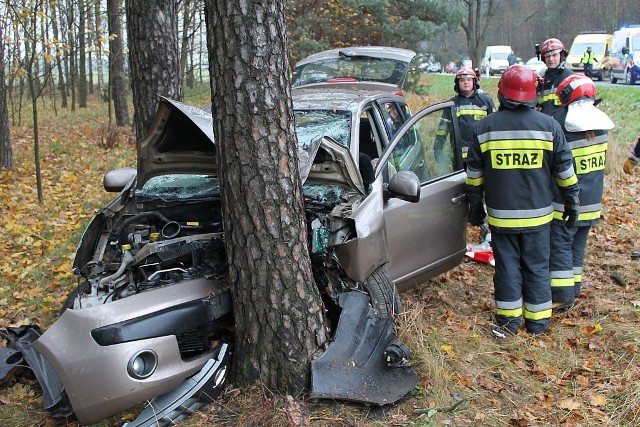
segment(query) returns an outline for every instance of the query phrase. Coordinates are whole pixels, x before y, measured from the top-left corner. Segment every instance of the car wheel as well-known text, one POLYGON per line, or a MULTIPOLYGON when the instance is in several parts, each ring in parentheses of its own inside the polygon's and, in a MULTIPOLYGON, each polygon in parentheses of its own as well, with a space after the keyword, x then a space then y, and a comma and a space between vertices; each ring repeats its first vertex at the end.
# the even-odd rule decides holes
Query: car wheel
POLYGON ((630 69, 629 68, 626 72, 626 76, 625 83, 628 85, 633 85, 635 84, 635 80, 633 75, 630 69))
POLYGON ((371 304, 383 318, 388 318, 401 313, 401 307, 399 295, 396 287, 390 278, 387 265, 383 265, 375 270, 367 279, 365 283, 365 288, 368 292, 371 300, 371 304))
POLYGON ((91 286, 87 281, 72 290, 68 295, 60 311, 60 315, 68 309, 73 309, 75 299, 77 298, 79 294, 87 294, 91 292, 91 286))
POLYGON ((600 70, 597 76, 597 80, 599 81, 603 81, 604 77, 604 70, 600 70))
POLYGON ((614 77, 613 71, 611 68, 610 73, 610 81, 612 84, 616 84, 618 79, 614 77))

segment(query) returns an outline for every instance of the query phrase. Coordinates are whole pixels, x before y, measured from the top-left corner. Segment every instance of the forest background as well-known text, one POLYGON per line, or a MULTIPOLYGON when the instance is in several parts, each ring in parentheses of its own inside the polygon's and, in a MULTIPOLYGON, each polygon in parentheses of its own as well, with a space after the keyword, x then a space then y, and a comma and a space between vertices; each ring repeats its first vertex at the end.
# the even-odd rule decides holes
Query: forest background
MULTIPOLYGON (((590 289, 575 311, 555 320, 551 337, 540 339, 522 337, 504 346, 487 340, 483 330, 491 321, 491 270, 482 265, 467 263, 402 298, 406 309, 402 325, 403 340, 412 342, 422 381, 412 397, 398 406, 381 410, 344 404, 303 406, 314 425, 432 425, 638 425, 640 410, 637 359, 639 313, 637 263, 628 259, 637 238, 638 178, 620 175, 619 164, 639 130, 634 113, 638 100, 636 89, 623 86, 602 90, 603 108, 619 125, 611 134, 606 199, 607 213, 593 238, 588 257, 590 289)), ((3 33, 3 80, 8 83, 9 121, 2 131, 11 130, 10 146, 15 149, 15 163, 0 173, 1 214, 0 287, 0 317, 8 323, 50 325, 69 290, 75 285, 69 266, 79 234, 94 210, 109 198, 100 188, 101 175, 109 169, 135 163, 132 128, 114 125, 108 105, 100 102, 110 78, 105 61, 115 40, 105 28, 106 1, 24 2, 0 2, 3 33), (42 153, 35 148, 31 97, 27 88, 33 82, 42 111, 42 153), (35 200, 33 177, 37 172, 35 159, 43 159, 43 199, 35 200), (52 30, 56 18, 60 38, 48 45, 45 35, 52 30), (42 39, 25 38, 24 23, 30 23, 42 39), (37 4, 43 12, 31 14, 37 4), (62 94, 70 96, 63 107, 62 94)), ((360 1, 287 1, 292 64, 305 55, 329 47, 374 44, 408 47, 445 61, 462 59, 487 44, 511 44, 520 56, 547 37, 556 36, 568 43, 578 31, 598 29, 613 31, 621 25, 639 23, 637 1, 598 2, 586 1, 360 1)), ((292 420, 280 397, 259 389, 229 391, 226 399, 187 423, 194 425, 216 422, 231 425, 288 425, 292 420)), ((201 6, 195 1, 179 1, 181 64, 186 100, 199 106, 209 102, 201 6)), ((24 381, 0 392, 0 425, 53 425, 40 409, 37 384, 24 381)), ((421 102, 436 102, 451 97, 451 76, 425 76, 430 91, 421 102)), ((495 98, 495 80, 482 81, 483 88, 495 98)), ((113 419, 103 425, 116 425, 121 419, 113 419)), ((470 229, 470 241, 478 238, 470 229)))

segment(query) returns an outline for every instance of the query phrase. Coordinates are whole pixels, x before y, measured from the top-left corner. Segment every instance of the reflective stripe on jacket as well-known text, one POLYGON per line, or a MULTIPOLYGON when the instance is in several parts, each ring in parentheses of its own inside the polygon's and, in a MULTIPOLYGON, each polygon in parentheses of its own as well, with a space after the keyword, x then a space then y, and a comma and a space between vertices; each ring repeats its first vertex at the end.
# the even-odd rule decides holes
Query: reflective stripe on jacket
POLYGON ((545 71, 542 92, 537 104, 541 112, 550 116, 553 116, 559 123, 563 123, 566 116, 566 108, 562 106, 556 92, 559 85, 564 79, 574 72, 562 66, 552 69, 548 69, 545 71))
POLYGON ((520 106, 514 109, 503 108, 477 123, 473 143, 470 148, 467 160, 467 192, 484 192, 489 225, 499 232, 527 232, 546 225, 552 220, 554 210, 553 206, 554 188, 558 188, 561 194, 578 195, 577 179, 573 166, 573 158, 561 127, 554 119, 525 106, 520 106))
MULTIPOLYGON (((578 220, 575 225, 582 226, 592 225, 599 222, 601 211, 601 202, 603 194, 604 171, 606 164, 606 154, 608 146, 608 131, 604 130, 593 131, 591 139, 587 139, 587 132, 566 132, 566 138, 574 157, 574 165, 580 189, 579 197, 580 203, 578 220)), ((554 219, 562 220, 564 208, 564 203, 561 195, 557 191, 554 200, 554 219)))
POLYGON ((472 96, 468 97, 458 95, 450 99, 456 106, 456 115, 458 118, 461 138, 462 156, 463 160, 466 160, 468 149, 472 142, 473 136, 473 130, 475 123, 495 111, 495 107, 491 98, 487 94, 480 93, 476 90, 472 96))

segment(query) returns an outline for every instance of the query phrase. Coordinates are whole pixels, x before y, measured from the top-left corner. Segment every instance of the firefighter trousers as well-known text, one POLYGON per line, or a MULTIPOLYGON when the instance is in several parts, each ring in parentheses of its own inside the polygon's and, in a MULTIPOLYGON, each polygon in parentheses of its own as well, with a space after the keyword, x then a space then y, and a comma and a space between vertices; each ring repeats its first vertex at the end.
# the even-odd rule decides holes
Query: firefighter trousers
POLYGON ((529 333, 537 334, 545 332, 549 325, 552 312, 552 305, 549 270, 550 236, 550 227, 547 226, 530 233, 508 233, 492 232, 492 245, 495 259, 494 292, 496 307, 496 323, 515 334, 523 318, 526 328, 529 333))
POLYGON ((554 220, 551 225, 551 244, 550 267, 552 297, 553 303, 559 303, 572 304, 580 294, 584 256, 590 225, 567 228, 564 221, 554 220))

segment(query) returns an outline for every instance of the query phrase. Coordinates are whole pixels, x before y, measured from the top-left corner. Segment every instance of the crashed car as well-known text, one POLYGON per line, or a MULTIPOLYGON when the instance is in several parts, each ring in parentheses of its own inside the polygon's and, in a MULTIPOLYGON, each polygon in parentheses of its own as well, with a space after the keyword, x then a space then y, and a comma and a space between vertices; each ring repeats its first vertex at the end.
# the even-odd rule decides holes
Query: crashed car
MULTIPOLYGON (((7 328, 2 334, 9 344, 0 353, 0 371, 9 377, 12 367, 28 364, 43 387, 43 406, 55 416, 75 415, 82 424, 90 424, 148 400, 146 409, 126 426, 170 425, 219 396, 227 380, 233 351, 233 318, 231 294, 226 281, 226 259, 212 117, 209 112, 161 97, 157 115, 147 136, 140 143, 137 168, 123 168, 105 174, 104 189, 120 194, 94 217, 81 238, 73 265, 81 285, 70 294, 60 318, 45 332, 36 327, 7 328)), ((311 396, 384 405, 397 401, 416 386, 418 378, 409 362, 411 351, 396 338, 394 315, 400 311, 399 293, 460 264, 466 249, 466 201, 462 186, 465 180, 453 102, 438 104, 412 115, 397 87, 355 79, 301 84, 292 91, 312 269, 333 329, 330 347, 311 364, 311 396), (446 142, 441 156, 435 157, 436 130, 442 139, 444 129, 446 142)))

